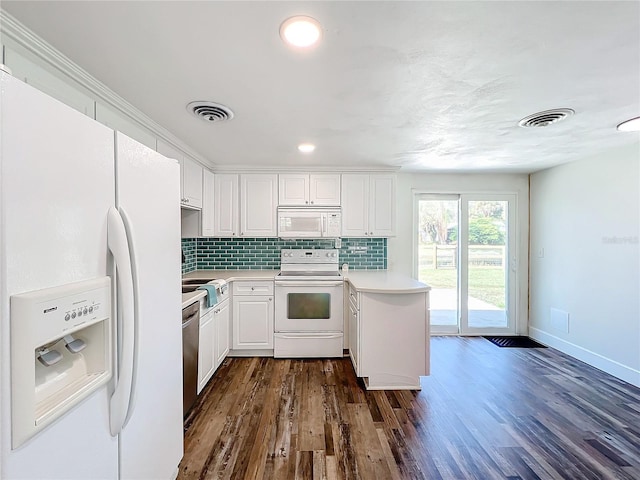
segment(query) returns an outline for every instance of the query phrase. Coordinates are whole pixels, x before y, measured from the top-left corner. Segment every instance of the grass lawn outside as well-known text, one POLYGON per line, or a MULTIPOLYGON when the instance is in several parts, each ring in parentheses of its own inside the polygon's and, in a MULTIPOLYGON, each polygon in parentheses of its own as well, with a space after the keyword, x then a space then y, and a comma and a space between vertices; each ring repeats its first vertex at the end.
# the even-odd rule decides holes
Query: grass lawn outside
MULTIPOLYGON (((503 267, 469 267, 469 295, 503 309, 505 308, 505 273, 503 267)), ((457 270, 450 268, 443 268, 437 269, 426 267, 421 267, 419 273, 419 280, 425 282, 433 288, 457 289, 457 270)))

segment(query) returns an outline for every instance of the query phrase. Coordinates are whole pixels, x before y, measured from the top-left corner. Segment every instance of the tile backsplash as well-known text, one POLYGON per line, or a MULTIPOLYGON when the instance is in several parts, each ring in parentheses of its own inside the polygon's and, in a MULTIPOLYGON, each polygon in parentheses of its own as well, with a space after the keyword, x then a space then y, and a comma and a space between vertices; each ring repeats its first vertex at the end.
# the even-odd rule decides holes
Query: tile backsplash
MULTIPOLYGON (((182 247, 187 261, 182 266, 182 272, 187 273, 194 270, 203 270, 207 269, 226 270, 248 269, 253 270, 278 269, 280 265, 280 250, 284 248, 334 248, 334 240, 322 239, 288 240, 273 238, 244 238, 240 239, 203 237, 204 238, 182 238, 182 247)), ((344 238, 339 253, 339 264, 348 263, 350 269, 359 270, 374 270, 387 268, 387 238, 344 238)))

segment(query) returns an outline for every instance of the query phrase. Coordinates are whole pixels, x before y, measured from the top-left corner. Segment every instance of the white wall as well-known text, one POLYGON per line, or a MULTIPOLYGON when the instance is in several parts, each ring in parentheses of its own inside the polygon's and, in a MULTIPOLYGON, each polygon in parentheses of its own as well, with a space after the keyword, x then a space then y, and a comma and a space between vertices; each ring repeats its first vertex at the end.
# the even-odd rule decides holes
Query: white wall
POLYGON ((413 254, 413 244, 415 233, 413 222, 414 193, 505 193, 516 194, 517 198, 516 230, 517 262, 516 331, 520 334, 527 334, 528 296, 528 198, 529 192, 528 175, 524 174, 440 174, 402 173, 397 175, 397 236, 388 240, 388 269, 397 271, 413 276, 414 259, 413 254))
POLYGON ((639 233, 640 197, 639 144, 630 147, 615 150, 599 156, 542 171, 531 175, 531 223, 530 334, 539 340, 640 387, 640 263, 638 237, 639 233), (550 308, 569 313, 568 325, 561 319, 551 318, 550 308))

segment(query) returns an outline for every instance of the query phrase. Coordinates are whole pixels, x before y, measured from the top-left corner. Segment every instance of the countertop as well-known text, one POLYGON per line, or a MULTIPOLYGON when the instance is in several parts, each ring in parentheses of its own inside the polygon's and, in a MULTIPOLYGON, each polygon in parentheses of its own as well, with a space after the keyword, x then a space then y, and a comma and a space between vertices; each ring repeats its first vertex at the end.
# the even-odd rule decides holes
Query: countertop
MULTIPOLYGON (((272 280, 281 270, 197 270, 188 273, 182 276, 183 279, 202 279, 208 281, 216 279, 223 279, 229 282, 236 280, 272 280)), ((195 290, 197 291, 182 294, 182 308, 187 307, 206 295, 205 290, 195 290)))
POLYGON ((375 271, 348 271, 345 280, 352 284, 358 291, 365 292, 379 293, 400 294, 409 294, 429 291, 431 287, 407 275, 401 273, 385 270, 379 270, 375 271))
POLYGON ((182 279, 187 279, 191 278, 211 280, 216 279, 223 279, 229 282, 236 280, 274 280, 274 278, 281 270, 196 270, 183 275, 182 279))

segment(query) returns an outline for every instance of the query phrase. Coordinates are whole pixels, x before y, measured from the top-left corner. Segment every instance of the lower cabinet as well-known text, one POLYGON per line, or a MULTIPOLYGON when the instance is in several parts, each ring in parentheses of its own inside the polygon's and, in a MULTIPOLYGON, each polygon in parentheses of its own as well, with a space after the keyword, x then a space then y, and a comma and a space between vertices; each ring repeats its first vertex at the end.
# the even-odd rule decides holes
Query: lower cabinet
POLYGON ((265 281, 247 282, 246 281, 233 282, 233 350, 262 350, 273 349, 274 321, 273 282, 265 281))
POLYGON ((200 319, 198 362, 198 386, 197 393, 199 394, 228 354, 229 350, 229 330, 230 318, 229 301, 228 299, 210 308, 205 308, 201 302, 201 311, 204 312, 200 319))
POLYGON ((350 284, 349 293, 349 346, 350 356, 357 376, 363 378, 366 389, 421 389, 420 376, 429 375, 429 306, 428 292, 404 293, 391 293, 359 292, 350 284))

